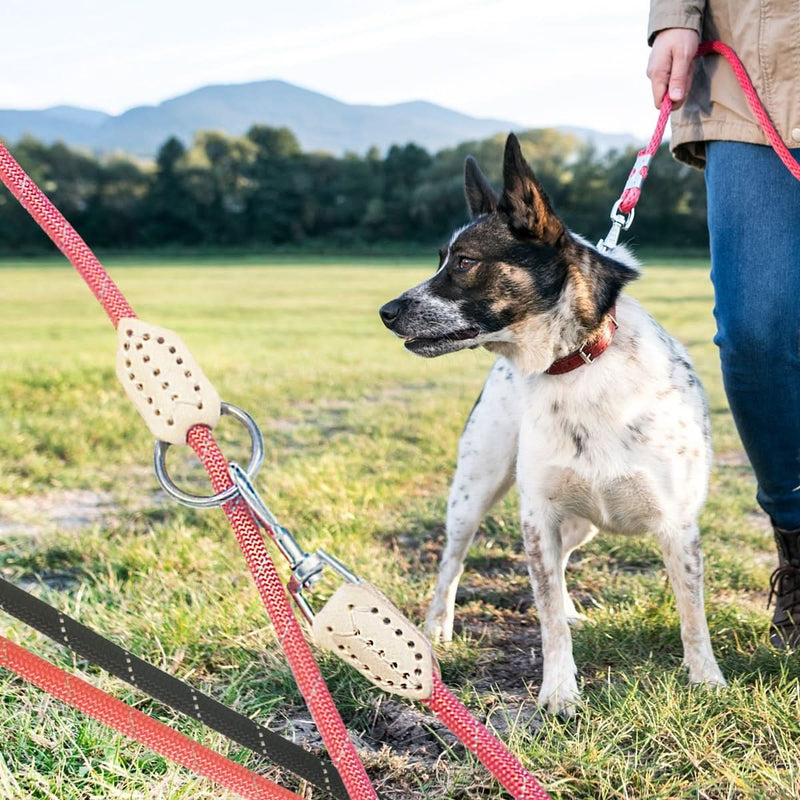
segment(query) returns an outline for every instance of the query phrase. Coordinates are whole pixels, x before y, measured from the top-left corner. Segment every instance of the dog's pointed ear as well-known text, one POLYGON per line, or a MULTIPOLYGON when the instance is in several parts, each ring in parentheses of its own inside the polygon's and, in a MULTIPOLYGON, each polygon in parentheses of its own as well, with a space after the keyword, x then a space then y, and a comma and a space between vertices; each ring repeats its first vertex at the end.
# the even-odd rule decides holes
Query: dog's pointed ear
POLYGON ((506 142, 503 167, 504 187, 498 208, 509 217, 512 227, 520 233, 525 233, 547 244, 556 245, 564 233, 564 225, 553 211, 547 196, 522 154, 518 139, 514 134, 510 134, 506 142))
POLYGON ((464 174, 464 188, 469 214, 472 219, 485 214, 490 214, 497 208, 498 196, 480 169, 473 156, 468 156, 465 161, 464 174))

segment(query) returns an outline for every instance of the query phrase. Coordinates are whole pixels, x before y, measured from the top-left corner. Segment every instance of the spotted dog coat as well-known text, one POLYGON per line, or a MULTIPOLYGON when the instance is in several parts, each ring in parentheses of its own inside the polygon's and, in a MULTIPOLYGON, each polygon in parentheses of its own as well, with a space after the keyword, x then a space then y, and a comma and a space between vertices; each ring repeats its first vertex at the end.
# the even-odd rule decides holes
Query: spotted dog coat
POLYGON ((622 247, 605 256, 563 227, 511 134, 505 148, 503 193, 498 197, 471 158, 465 164, 465 191, 472 220, 443 247, 438 272, 380 309, 383 321, 413 353, 429 357, 481 345, 499 354, 463 432, 447 510, 447 541, 427 625, 430 635, 446 641, 452 638, 455 598, 464 556, 483 517, 514 483, 518 484, 523 541, 542 634, 543 678, 538 701, 550 711, 572 713, 579 698, 569 625, 580 619, 566 590, 564 572, 570 553, 602 528, 628 534, 654 533, 659 540, 679 610, 685 659, 692 683, 725 684, 713 655, 704 611, 702 565, 697 518, 705 499, 711 462, 709 419, 704 393, 685 352, 633 299, 619 293, 638 273, 632 258, 622 247), (547 367, 594 337, 614 305, 619 328, 609 348, 590 365, 559 375, 546 374, 547 367))

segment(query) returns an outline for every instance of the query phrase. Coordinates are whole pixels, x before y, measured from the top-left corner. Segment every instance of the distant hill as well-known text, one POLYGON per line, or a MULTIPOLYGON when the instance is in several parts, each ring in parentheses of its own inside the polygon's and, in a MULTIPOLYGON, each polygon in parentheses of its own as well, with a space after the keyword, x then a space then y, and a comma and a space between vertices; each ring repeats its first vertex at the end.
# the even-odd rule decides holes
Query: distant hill
POLYGON ((348 151, 364 154, 373 145, 384 151, 391 145, 413 141, 432 152, 468 139, 480 139, 520 126, 508 121, 474 118, 428 102, 411 102, 385 106, 348 104, 279 80, 268 80, 243 84, 207 86, 152 106, 135 107, 117 116, 66 106, 34 111, 0 110, 0 136, 13 143, 27 133, 46 142, 58 140, 99 153, 121 151, 150 159, 169 136, 176 136, 188 144, 198 130, 218 130, 240 136, 254 123, 288 127, 295 133, 304 151, 325 151, 338 155, 348 151))
POLYGON ((15 142, 28 133, 45 142, 61 140, 69 144, 87 146, 95 132, 111 117, 106 113, 67 106, 59 106, 43 110, 0 110, 0 137, 10 142, 15 142))
MULTIPOLYGON (((501 132, 524 129, 523 125, 505 120, 476 118, 427 102, 419 101, 388 105, 354 105, 278 80, 266 80, 252 83, 206 86, 152 106, 136 107, 116 116, 97 111, 67 106, 60 106, 43 110, 0 110, 0 137, 14 143, 27 134, 48 143, 58 141, 99 154, 120 151, 139 157, 152 158, 168 136, 176 136, 189 145, 198 130, 220 130, 232 135, 242 135, 255 123, 292 129, 305 152, 323 151, 338 155, 348 151, 363 154, 373 146, 384 152, 393 144, 416 143, 432 152, 470 140, 480 140, 501 132)), ((601 152, 619 145, 619 141, 633 142, 633 137, 613 136, 613 146, 606 142, 607 135, 585 130, 563 128, 593 142, 601 152)))

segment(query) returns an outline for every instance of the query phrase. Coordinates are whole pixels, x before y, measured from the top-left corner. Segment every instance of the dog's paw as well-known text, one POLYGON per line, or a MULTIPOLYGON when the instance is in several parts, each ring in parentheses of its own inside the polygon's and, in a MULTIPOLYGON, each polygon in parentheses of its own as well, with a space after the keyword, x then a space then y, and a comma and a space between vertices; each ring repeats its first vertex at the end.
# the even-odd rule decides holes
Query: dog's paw
POLYGON ((547 686, 543 683, 538 696, 538 705, 551 714, 556 714, 566 717, 574 716, 581 701, 580 693, 575 679, 573 675, 568 679, 564 680, 553 686, 547 686))
POLYGON ((722 688, 727 687, 727 683, 719 668, 716 663, 707 663, 701 669, 691 670, 689 678, 692 685, 702 686, 710 688, 722 688))
POLYGON ((446 614, 435 613, 431 608, 425 623, 425 633, 432 643, 437 644, 448 644, 452 641, 453 635, 453 617, 446 614))

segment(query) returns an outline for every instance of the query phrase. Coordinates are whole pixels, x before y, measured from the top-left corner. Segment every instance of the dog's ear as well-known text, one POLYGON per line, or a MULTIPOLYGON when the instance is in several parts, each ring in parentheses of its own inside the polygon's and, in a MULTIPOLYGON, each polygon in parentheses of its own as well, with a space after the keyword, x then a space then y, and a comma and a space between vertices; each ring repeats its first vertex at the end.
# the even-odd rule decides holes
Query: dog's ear
POLYGON ((498 196, 483 174, 473 156, 468 156, 465 161, 464 178, 465 195, 470 216, 473 219, 479 216, 492 213, 497 207, 498 196))
POLYGON ((548 198, 522 154, 518 139, 514 134, 510 134, 506 142, 503 167, 504 187, 498 208, 509 217, 512 228, 550 245, 556 245, 564 233, 564 225, 553 211, 548 198))

